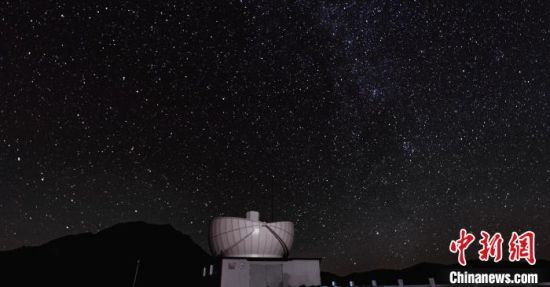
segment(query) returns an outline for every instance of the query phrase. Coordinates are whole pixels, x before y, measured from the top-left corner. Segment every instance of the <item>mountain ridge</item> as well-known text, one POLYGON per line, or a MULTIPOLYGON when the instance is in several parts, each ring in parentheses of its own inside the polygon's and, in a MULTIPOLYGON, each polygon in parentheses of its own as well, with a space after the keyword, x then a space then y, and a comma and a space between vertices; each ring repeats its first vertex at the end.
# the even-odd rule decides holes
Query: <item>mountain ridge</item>
POLYGON ((183 234, 167 224, 159 225, 142 222, 130 222, 117 224, 95 233, 90 232, 66 236, 55 239, 38 246, 24 247, 0 252, 0 270, 4 271, 0 276, 0 285, 16 284, 20 286, 42 285, 63 286, 132 286, 138 259, 140 263, 136 286, 184 286, 188 284, 198 285, 203 266, 210 263, 211 257, 187 235, 183 234))
MULTIPOLYGON (((189 237, 168 224, 152 224, 140 221, 115 224, 95 233, 89 232, 64 236, 37 246, 23 246, 12 250, 0 251, 0 286, 8 285, 29 286, 33 285, 62 286, 132 286, 138 259, 140 262, 136 286, 198 286, 202 275, 202 267, 212 263, 213 258, 189 237)), ((378 269, 361 272, 356 272, 341 276, 328 272, 321 272, 323 285, 331 285, 332 280, 342 283, 353 281, 357 284, 370 284, 372 280, 377 280, 378 284, 396 284, 398 279, 403 279, 406 284, 428 284, 428 278, 435 278, 437 283, 448 283, 448 270, 499 272, 535 270, 546 280, 550 270, 550 261, 539 259, 534 267, 523 263, 503 261, 499 263, 485 262, 470 260, 466 268, 455 264, 448 265, 437 263, 423 262, 401 269, 378 269)))

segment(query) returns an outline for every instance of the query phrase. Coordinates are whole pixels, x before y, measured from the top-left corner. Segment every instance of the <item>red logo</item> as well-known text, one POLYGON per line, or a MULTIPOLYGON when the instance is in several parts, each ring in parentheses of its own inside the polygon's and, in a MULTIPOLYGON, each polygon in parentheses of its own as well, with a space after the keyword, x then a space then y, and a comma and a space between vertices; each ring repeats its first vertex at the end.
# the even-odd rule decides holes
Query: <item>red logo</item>
POLYGON ((518 236, 517 232, 512 232, 512 236, 508 244, 510 253, 509 257, 509 261, 513 262, 515 261, 519 261, 524 258, 530 265, 534 265, 536 263, 535 252, 535 235, 533 231, 528 231, 518 236))
POLYGON ((478 242, 482 245, 482 249, 478 251, 480 261, 488 261, 490 257, 493 257, 493 262, 497 262, 501 261, 502 257, 502 247, 503 239, 501 233, 495 233, 491 238, 490 234, 484 231, 481 231, 482 239, 478 242))
POLYGON ((457 253, 458 251, 458 261, 460 265, 464 266, 466 265, 465 252, 468 247, 474 242, 475 238, 474 234, 468 233, 465 229, 461 229, 460 232, 460 237, 459 239, 455 241, 456 240, 451 241, 450 246, 449 248, 452 253, 457 253))
MULTIPOLYGON (((531 265, 536 264, 535 251, 535 233, 531 231, 527 231, 520 235, 513 231, 508 243, 509 261, 514 262, 524 259, 531 265)), ((498 262, 502 260, 503 255, 502 246, 504 240, 501 234, 498 232, 491 236, 488 232, 481 231, 481 239, 478 241, 482 248, 478 251, 479 259, 482 261, 488 261, 492 257, 494 262, 498 262)), ((466 266, 467 262, 466 263, 465 253, 469 246, 475 241, 475 237, 472 233, 468 233, 465 229, 461 229, 459 239, 450 241, 449 249, 451 253, 458 253, 458 263, 463 266, 466 266)))

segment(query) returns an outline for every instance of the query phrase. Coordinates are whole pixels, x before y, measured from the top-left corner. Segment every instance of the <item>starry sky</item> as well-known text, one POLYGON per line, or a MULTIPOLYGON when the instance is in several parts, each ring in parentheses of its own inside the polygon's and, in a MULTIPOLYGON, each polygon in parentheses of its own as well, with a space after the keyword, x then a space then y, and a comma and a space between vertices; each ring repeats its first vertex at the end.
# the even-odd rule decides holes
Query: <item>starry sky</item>
POLYGON ((100 230, 116 223, 137 220, 169 224, 187 234, 207 250, 208 221, 219 215, 241 216, 249 209, 259 210, 268 220, 274 198, 274 220, 291 220, 297 225, 293 256, 325 257, 322 269, 342 274, 376 268, 402 268, 422 261, 457 263, 447 248, 462 227, 472 231, 502 232, 506 241, 511 231, 533 230, 537 233, 537 257, 550 259, 550 99, 550 3, 546 1, 361 1, 252 0, 232 1, 197 0, 175 1, 0 1, 0 249, 6 250, 25 245, 36 245, 64 235, 100 230))

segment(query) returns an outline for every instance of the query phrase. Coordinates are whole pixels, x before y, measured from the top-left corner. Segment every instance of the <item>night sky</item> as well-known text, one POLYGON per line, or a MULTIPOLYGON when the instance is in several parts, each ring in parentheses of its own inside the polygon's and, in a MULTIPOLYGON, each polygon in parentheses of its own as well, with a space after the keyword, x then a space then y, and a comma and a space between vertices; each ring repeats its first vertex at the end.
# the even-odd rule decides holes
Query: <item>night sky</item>
POLYGON ((139 221, 171 224, 207 249, 208 224, 215 215, 243 216, 250 208, 260 211, 265 219, 270 219, 272 195, 275 200, 274 220, 290 220, 296 224, 296 240, 291 256, 325 257, 322 269, 339 273, 381 268, 402 268, 422 261, 456 263, 456 256, 448 252, 449 240, 456 239, 462 226, 479 235, 479 231, 502 232, 507 243, 510 232, 532 230, 537 233, 537 257, 550 259, 550 1, 449 1, 438 3, 412 1, 173 1, 54 1, 1 1, 0 6, 0 249, 5 250, 25 245, 37 245, 65 235, 98 230, 120 222, 139 221))

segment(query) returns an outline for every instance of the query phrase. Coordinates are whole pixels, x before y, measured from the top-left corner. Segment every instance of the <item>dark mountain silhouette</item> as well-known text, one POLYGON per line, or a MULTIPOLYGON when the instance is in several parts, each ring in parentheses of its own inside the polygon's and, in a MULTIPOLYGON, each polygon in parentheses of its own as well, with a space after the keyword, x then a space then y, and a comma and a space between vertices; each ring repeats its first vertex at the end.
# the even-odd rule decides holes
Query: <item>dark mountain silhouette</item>
POLYGON ((197 286, 204 266, 211 260, 210 256, 188 237, 168 225, 156 225, 139 222, 130 222, 116 225, 101 231, 96 234, 88 233, 63 237, 37 247, 24 247, 10 251, 0 252, 0 286, 132 286, 137 260, 141 259, 136 286, 197 286))
MULTIPOLYGON (((24 247, 9 251, 0 252, 0 286, 132 286, 138 258, 140 263, 136 286, 199 286, 199 281, 202 274, 202 267, 212 262, 212 258, 190 238, 168 225, 157 225, 140 222, 131 222, 116 225, 94 234, 88 233, 63 237, 37 247, 24 247)), ((448 270, 462 270, 470 272, 538 272, 541 281, 547 281, 550 268, 550 261, 538 260, 536 266, 529 266, 523 263, 512 263, 504 261, 497 264, 470 260, 466 269, 457 265, 448 265, 429 263, 422 263, 400 270, 382 269, 340 276, 326 272, 322 272, 322 283, 330 286, 331 280, 343 283, 351 280, 358 284, 370 284, 372 279, 381 284, 396 284, 398 279, 403 279, 406 284, 427 284, 430 277, 435 278, 437 283, 448 283, 448 270)))
POLYGON ((529 273, 536 272, 539 274, 539 282, 547 281, 550 273, 550 261, 542 260, 538 260, 535 266, 531 266, 525 263, 502 261, 498 263, 484 262, 477 260, 468 261, 468 264, 465 268, 457 264, 448 265, 432 263, 420 263, 401 270, 381 269, 364 272, 352 273, 345 276, 341 276, 328 272, 322 272, 321 276, 323 284, 330 286, 331 281, 335 281, 341 283, 352 281, 356 284, 370 284, 372 280, 376 280, 378 284, 396 285, 398 279, 403 279, 406 284, 428 284, 428 278, 434 278, 437 283, 449 283, 449 271, 462 270, 470 273, 475 272, 504 272, 508 273, 523 272, 529 273))

